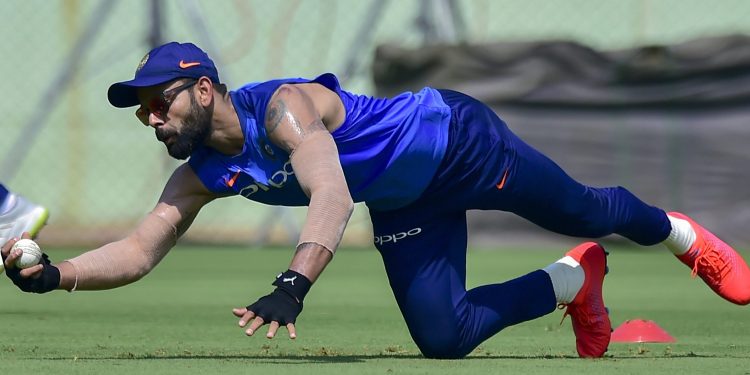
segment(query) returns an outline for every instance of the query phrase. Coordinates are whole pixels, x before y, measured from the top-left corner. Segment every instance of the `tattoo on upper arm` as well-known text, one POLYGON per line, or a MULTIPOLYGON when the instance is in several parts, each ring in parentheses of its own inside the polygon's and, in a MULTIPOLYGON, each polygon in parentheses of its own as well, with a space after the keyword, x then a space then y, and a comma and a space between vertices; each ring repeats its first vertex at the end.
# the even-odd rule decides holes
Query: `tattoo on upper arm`
POLYGON ((288 108, 283 99, 276 99, 271 103, 266 116, 265 124, 268 135, 272 134, 285 119, 288 122, 295 133, 301 137, 303 137, 306 133, 300 124, 299 120, 296 117, 288 108))
POLYGON ((288 112, 285 104, 283 100, 278 99, 273 101, 270 106, 266 115, 265 124, 267 132, 269 135, 274 132, 284 118, 286 112, 288 112))
POLYGON ((308 135, 313 132, 321 130, 327 130, 324 123, 318 117, 310 97, 303 92, 300 92, 301 97, 297 96, 292 97, 298 101, 290 100, 282 95, 273 98, 268 107, 264 121, 267 135, 273 143, 290 153, 293 152, 297 145, 308 135), (311 116, 317 117, 307 124, 302 124, 300 118, 304 121, 308 121, 311 116))

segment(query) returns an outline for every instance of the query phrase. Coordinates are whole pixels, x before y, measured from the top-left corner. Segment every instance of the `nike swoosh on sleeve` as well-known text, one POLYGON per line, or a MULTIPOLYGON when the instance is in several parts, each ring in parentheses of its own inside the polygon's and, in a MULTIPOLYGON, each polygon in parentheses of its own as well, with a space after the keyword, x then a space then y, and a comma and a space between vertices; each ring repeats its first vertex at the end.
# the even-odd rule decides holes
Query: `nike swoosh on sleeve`
POLYGON ((238 171, 231 177, 232 178, 225 181, 225 182, 228 187, 233 187, 233 186, 235 183, 241 172, 242 171, 238 171))
POLYGON ((506 169, 502 178, 502 179, 496 186, 498 190, 502 190, 505 185, 509 169, 506 169))

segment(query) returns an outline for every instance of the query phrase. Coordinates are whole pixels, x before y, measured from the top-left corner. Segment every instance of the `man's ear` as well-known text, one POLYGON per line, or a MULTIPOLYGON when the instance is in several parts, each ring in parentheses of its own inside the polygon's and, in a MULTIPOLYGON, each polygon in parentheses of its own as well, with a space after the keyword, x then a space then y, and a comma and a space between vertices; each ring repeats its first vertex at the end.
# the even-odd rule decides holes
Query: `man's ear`
POLYGON ((213 94, 214 90, 213 87, 213 83, 208 77, 202 76, 198 81, 196 85, 198 89, 198 91, 196 95, 196 99, 201 106, 206 107, 210 106, 213 101, 213 94))

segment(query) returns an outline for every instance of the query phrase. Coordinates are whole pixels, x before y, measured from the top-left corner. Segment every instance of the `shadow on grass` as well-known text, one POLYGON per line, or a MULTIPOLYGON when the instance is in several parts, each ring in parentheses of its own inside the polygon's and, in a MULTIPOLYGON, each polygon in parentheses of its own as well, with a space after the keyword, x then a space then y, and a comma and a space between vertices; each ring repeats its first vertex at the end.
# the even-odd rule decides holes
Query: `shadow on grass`
MULTIPOLYGON (((52 357, 42 358, 43 360, 62 361, 75 361, 79 360, 92 361, 131 360, 246 360, 259 363, 278 364, 344 363, 362 363, 373 360, 395 359, 435 361, 416 354, 383 354, 361 355, 334 354, 318 355, 305 355, 291 354, 287 355, 231 354, 194 354, 172 355, 137 355, 130 353, 125 353, 121 355, 97 357, 52 357)), ((455 361, 498 360, 586 360, 573 355, 501 355, 489 354, 487 355, 473 355, 455 361)), ((606 356, 601 359, 593 359, 590 361, 625 360, 701 358, 719 358, 726 359, 739 357, 696 354, 692 353, 676 354, 665 356, 606 356)))

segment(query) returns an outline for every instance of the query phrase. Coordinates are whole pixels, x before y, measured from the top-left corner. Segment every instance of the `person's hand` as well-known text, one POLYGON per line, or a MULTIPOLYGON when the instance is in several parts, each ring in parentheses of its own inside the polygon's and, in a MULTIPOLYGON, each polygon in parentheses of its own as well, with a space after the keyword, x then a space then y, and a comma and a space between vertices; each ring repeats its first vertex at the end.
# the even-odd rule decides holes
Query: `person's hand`
POLYGON ((251 337, 263 324, 270 324, 266 337, 273 338, 280 326, 286 326, 291 340, 296 338, 295 322, 297 317, 303 309, 303 301, 312 284, 307 277, 295 271, 288 270, 278 275, 272 285, 278 286, 272 293, 259 299, 254 303, 246 307, 233 309, 233 314, 240 318, 239 326, 244 328, 252 320, 249 327, 244 332, 251 337))
MULTIPOLYGON (((11 252, 11 248, 18 240, 18 238, 13 238, 2 245, 0 252, 7 275, 17 287, 25 292, 45 293, 55 289, 59 286, 60 280, 60 276, 59 269, 51 264, 47 255, 43 253, 40 263, 31 267, 24 269, 20 269, 15 266, 16 260, 22 255, 22 251, 18 249, 11 252)), ((28 232, 24 232, 21 237, 27 240, 31 238, 28 232)))
POLYGON ((274 337, 279 327, 283 325, 288 329, 290 339, 296 339, 296 330, 295 326, 296 318, 302 310, 303 304, 297 301, 294 297, 282 290, 277 288, 274 292, 261 298, 254 303, 246 307, 233 309, 233 314, 241 319, 239 321, 239 326, 244 328, 252 320, 249 327, 244 331, 248 336, 252 336, 262 325, 269 324, 269 328, 266 335, 269 339, 274 337))

